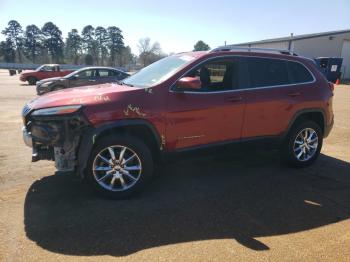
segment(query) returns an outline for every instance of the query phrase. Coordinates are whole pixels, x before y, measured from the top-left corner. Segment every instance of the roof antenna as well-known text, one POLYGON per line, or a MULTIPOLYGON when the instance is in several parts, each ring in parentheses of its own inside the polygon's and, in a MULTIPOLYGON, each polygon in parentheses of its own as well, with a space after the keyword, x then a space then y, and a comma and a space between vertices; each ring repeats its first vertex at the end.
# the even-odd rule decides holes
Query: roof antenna
POLYGON ((292 55, 293 51, 293 33, 290 34, 290 39, 288 45, 288 49, 292 55))

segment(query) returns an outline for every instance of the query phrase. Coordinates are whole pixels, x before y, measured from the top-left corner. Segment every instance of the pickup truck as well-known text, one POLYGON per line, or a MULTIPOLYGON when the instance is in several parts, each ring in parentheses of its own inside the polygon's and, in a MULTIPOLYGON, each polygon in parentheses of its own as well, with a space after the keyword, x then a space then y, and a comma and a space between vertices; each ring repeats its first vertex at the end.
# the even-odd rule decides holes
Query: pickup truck
POLYGON ((61 70, 59 65, 57 64, 45 64, 35 69, 37 70, 27 70, 23 71, 20 75, 20 80, 24 82, 28 81, 29 86, 30 85, 35 85, 38 80, 55 77, 62 77, 74 71, 72 70, 61 70))

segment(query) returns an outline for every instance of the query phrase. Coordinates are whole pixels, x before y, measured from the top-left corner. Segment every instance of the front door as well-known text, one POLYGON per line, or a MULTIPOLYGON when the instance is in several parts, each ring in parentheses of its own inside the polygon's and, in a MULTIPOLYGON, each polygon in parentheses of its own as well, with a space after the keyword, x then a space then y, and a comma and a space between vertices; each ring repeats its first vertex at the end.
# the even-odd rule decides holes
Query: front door
POLYGON ((169 93, 168 101, 167 124, 166 134, 167 148, 171 150, 223 142, 240 139, 244 115, 245 99, 244 91, 239 91, 239 58, 217 58, 200 65, 189 72, 185 77, 198 77, 201 82, 201 89, 191 89, 193 90, 180 88, 175 85, 169 93))
POLYGON ((70 80, 70 87, 74 87, 91 85, 95 84, 96 80, 95 76, 96 70, 94 69, 88 69, 86 70, 81 71, 74 76, 75 77, 70 80))

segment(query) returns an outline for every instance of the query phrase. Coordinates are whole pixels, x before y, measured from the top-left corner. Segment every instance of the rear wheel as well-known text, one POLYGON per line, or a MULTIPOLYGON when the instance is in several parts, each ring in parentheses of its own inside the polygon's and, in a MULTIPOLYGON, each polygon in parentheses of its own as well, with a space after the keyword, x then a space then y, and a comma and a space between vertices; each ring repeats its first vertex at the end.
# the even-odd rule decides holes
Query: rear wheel
POLYGON ((29 85, 35 85, 37 81, 38 80, 34 77, 28 77, 28 79, 27 80, 29 85))
POLYGON ((323 141, 323 134, 321 129, 318 124, 312 121, 308 121, 306 122, 298 123, 291 129, 283 145, 282 150, 283 156, 285 161, 290 165, 296 167, 305 167, 310 165, 316 160, 320 153, 322 147, 323 141))
POLYGON ((153 173, 153 161, 151 153, 145 144, 136 138, 128 136, 117 136, 119 137, 109 136, 98 141, 90 156, 88 164, 87 177, 91 185, 103 196, 116 199, 121 199, 126 198, 141 190, 152 175, 153 173))

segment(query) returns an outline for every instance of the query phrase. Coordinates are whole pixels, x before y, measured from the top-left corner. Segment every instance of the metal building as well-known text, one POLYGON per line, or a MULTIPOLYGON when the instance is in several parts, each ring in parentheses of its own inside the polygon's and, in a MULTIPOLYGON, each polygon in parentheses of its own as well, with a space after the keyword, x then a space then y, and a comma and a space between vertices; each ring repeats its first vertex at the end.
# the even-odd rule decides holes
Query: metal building
POLYGON ((300 55, 311 58, 322 57, 343 57, 342 72, 342 79, 350 79, 350 29, 348 30, 344 30, 318 33, 293 36, 272 39, 236 44, 232 46, 239 46, 255 48, 264 48, 287 49, 292 51, 300 55))

